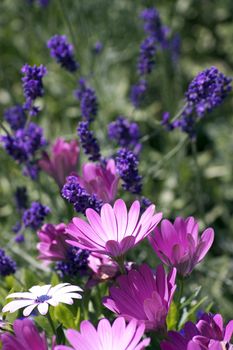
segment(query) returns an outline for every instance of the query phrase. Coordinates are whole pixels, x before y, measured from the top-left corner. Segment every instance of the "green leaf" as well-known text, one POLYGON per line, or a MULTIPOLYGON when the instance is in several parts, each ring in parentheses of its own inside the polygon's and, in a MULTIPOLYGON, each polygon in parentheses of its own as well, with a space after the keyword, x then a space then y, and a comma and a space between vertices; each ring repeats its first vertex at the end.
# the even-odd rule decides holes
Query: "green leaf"
POLYGON ((54 318, 61 323, 62 323, 65 328, 75 328, 75 318, 73 314, 69 308, 62 304, 60 304, 55 308, 54 309, 54 318))
POLYGON ((166 321, 168 330, 176 329, 176 326, 178 322, 179 318, 179 313, 176 305, 174 301, 173 301, 170 306, 169 313, 168 313, 166 321))

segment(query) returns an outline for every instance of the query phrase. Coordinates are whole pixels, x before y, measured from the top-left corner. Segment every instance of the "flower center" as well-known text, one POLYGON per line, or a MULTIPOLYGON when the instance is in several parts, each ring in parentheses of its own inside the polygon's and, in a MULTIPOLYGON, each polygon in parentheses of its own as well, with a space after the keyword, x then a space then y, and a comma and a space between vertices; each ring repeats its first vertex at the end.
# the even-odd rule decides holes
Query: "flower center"
POLYGON ((35 301, 35 302, 40 303, 42 303, 52 298, 50 297, 52 296, 46 295, 40 295, 42 296, 38 296, 35 301))

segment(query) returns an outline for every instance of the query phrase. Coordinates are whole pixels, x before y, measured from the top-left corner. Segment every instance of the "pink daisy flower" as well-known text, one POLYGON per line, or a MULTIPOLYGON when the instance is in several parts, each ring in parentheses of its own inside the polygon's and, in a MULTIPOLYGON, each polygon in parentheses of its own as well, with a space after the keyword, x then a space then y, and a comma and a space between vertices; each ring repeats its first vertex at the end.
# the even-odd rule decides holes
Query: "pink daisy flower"
POLYGON ((118 287, 110 287, 110 296, 104 298, 103 302, 106 307, 112 311, 122 316, 127 320, 135 319, 139 321, 139 323, 144 324, 147 330, 161 330, 166 328, 166 319, 169 309, 176 287, 175 281, 176 275, 176 269, 172 269, 172 270, 167 277, 163 265, 159 265, 154 275, 148 265, 144 264, 137 270, 132 270, 126 275, 122 275, 117 278, 118 287))
POLYGON ((86 210, 86 215, 89 223, 77 217, 73 218, 72 223, 68 224, 66 231, 68 233, 75 239, 66 241, 74 246, 96 252, 108 255, 116 259, 123 256, 129 249, 133 247, 146 237, 158 224, 162 217, 162 213, 158 213, 154 214, 155 210, 155 205, 151 204, 140 217, 140 205, 139 201, 134 201, 128 213, 125 202, 121 199, 117 199, 113 207, 107 203, 102 206, 100 215, 94 210, 90 208, 86 210))
POLYGON ((163 263, 171 267, 175 267, 180 275, 185 276, 190 274, 196 265, 203 260, 213 243, 214 237, 214 230, 211 228, 207 228, 203 233, 199 239, 198 234, 198 222, 192 217, 185 219, 177 217, 173 225, 169 220, 162 220, 160 229, 156 228, 153 234, 149 235, 149 240, 156 253, 163 263))
POLYGON ((126 324, 124 318, 120 317, 115 320, 111 326, 110 322, 106 319, 100 320, 97 329, 94 327, 90 321, 82 321, 80 328, 80 332, 70 329, 66 331, 66 336, 72 347, 61 345, 56 346, 54 350, 143 350, 150 342, 149 337, 141 341, 145 329, 144 325, 137 325, 137 321, 133 320, 127 325, 126 324))

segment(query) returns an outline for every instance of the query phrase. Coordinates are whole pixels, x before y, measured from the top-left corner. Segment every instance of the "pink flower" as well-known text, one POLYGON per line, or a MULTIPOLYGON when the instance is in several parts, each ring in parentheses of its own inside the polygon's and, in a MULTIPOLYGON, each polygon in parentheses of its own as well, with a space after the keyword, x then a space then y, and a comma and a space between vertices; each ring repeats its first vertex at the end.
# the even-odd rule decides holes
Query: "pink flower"
POLYGON ((39 165, 41 169, 54 178, 60 188, 64 185, 67 176, 71 173, 75 171, 77 166, 79 153, 79 149, 78 144, 76 140, 72 140, 69 142, 65 142, 64 138, 57 138, 55 142, 52 147, 50 158, 47 153, 44 153, 43 158, 39 161, 39 165))
POLYGON ((46 260, 50 262, 53 261, 57 261, 65 259, 66 255, 67 249, 70 245, 66 244, 66 240, 69 236, 65 232, 66 225, 62 223, 57 225, 50 224, 46 224, 42 226, 41 230, 37 233, 40 241, 37 245, 37 249, 39 250, 40 254, 38 258, 42 260, 46 260))
POLYGON ((48 350, 47 342, 45 336, 45 332, 40 335, 37 329, 32 320, 28 319, 23 319, 21 320, 15 320, 13 326, 14 331, 14 335, 10 333, 6 332, 0 336, 0 343, 2 340, 2 350, 48 350))
POLYGON ((178 332, 172 331, 168 332, 168 340, 164 341, 160 344, 162 350, 205 350, 209 349, 214 350, 233 349, 233 345, 229 343, 231 339, 233 331, 233 319, 224 328, 223 317, 219 314, 214 315, 210 314, 203 314, 200 320, 195 324, 191 322, 186 323, 182 332, 178 332))
POLYGON ((158 224, 162 217, 162 213, 154 214, 155 208, 153 204, 149 206, 140 218, 140 205, 139 201, 135 201, 132 205, 128 213, 125 203, 122 199, 118 199, 115 203, 113 207, 107 203, 102 206, 100 215, 94 210, 90 208, 86 210, 86 214, 89 224, 85 221, 77 217, 73 218, 72 223, 68 224, 66 231, 68 233, 75 239, 66 241, 74 246, 108 255, 114 258, 118 258, 122 256, 131 248, 137 244, 147 236, 158 224))
POLYGON ((82 177, 79 177, 79 182, 82 187, 86 189, 87 192, 91 194, 95 194, 103 201, 108 203, 112 202, 115 198, 117 193, 117 189, 119 181, 119 177, 117 176, 116 171, 115 160, 111 159, 107 161, 106 167, 99 164, 91 163, 92 162, 87 163, 82 166, 82 177))
POLYGON ((123 317, 119 317, 113 322, 112 327, 108 319, 103 319, 99 321, 97 329, 94 327, 90 321, 82 321, 80 328, 80 332, 70 329, 66 331, 66 336, 72 347, 61 345, 56 346, 54 350, 143 350, 150 342, 149 337, 141 341, 140 340, 144 333, 145 328, 144 325, 137 325, 137 322, 135 320, 131 321, 127 326, 123 317))
POLYGON ((112 311, 122 316, 127 320, 135 319, 144 324, 147 330, 160 330, 166 328, 166 319, 169 309, 176 287, 175 283, 176 269, 172 269, 172 270, 167 277, 162 265, 158 266, 155 275, 152 272, 148 265, 144 264, 137 270, 131 270, 127 275, 123 275, 117 278, 118 287, 110 287, 110 297, 105 297, 103 301, 104 305, 112 311))
POLYGON ((214 230, 211 228, 207 228, 202 234, 201 238, 198 238, 198 222, 192 217, 185 219, 177 217, 173 225, 170 221, 165 219, 161 223, 161 229, 156 228, 153 234, 149 237, 149 241, 162 262, 171 267, 176 267, 178 273, 183 276, 189 275, 197 264, 203 259, 212 245, 214 238, 214 230))

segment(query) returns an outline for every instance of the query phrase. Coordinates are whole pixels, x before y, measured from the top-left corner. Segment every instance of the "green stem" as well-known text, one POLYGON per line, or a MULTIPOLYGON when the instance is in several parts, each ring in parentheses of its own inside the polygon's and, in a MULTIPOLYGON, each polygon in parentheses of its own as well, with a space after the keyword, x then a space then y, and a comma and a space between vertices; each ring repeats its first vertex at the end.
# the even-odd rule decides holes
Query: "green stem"
POLYGON ((68 28, 72 41, 75 48, 76 54, 77 52, 77 46, 75 34, 72 27, 68 14, 66 8, 66 6, 63 0, 59 0, 59 4, 60 4, 61 11, 64 17, 64 19, 68 28))
POLYGON ((114 260, 117 262, 117 263, 119 267, 119 269, 121 273, 122 274, 126 274, 126 271, 124 261, 124 257, 123 255, 114 260))
POLYGON ((181 306, 181 300, 183 296, 184 286, 184 278, 181 276, 178 280, 179 285, 178 294, 178 306, 179 312, 180 314, 181 306))
POLYGON ((10 134, 1 121, 0 122, 0 126, 9 137, 10 134))
POLYGON ((56 334, 56 330, 52 319, 50 313, 50 312, 49 310, 47 316, 48 314, 48 320, 51 327, 52 331, 54 335, 56 334))
POLYGON ((197 149, 196 140, 192 140, 191 143, 192 154, 193 158, 195 175, 196 185, 195 198, 196 196, 196 203, 198 211, 200 214, 203 220, 204 220, 204 211, 202 186, 201 181, 201 169, 199 165, 198 160, 197 149))
POLYGON ((24 284, 21 282, 19 278, 14 275, 13 274, 14 279, 24 288, 25 288, 24 284))

